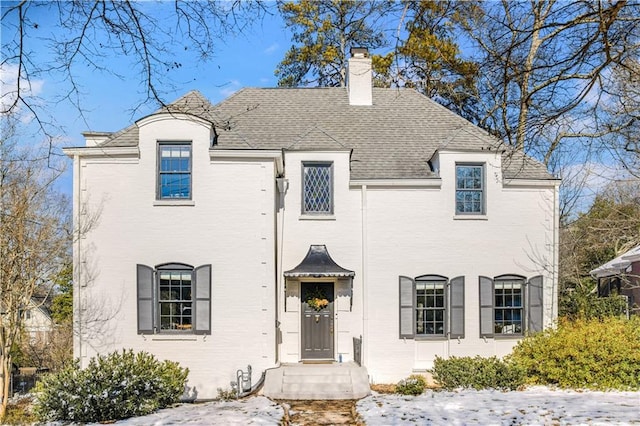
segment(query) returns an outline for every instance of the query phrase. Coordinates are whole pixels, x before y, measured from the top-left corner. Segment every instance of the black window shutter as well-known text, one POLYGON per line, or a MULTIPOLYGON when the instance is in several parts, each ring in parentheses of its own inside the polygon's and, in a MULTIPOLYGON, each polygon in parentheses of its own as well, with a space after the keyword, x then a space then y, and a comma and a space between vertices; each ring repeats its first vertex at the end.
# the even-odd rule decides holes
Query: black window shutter
POLYGON ((464 338, 464 329, 465 331, 464 323, 465 319, 464 312, 464 283, 465 279, 463 275, 450 280, 449 319, 450 317, 449 334, 450 338, 464 338))
POLYGON ((494 337, 494 320, 493 303, 494 305, 493 281, 490 277, 479 276, 479 291, 480 313, 480 337, 494 337))
POLYGON ((415 310, 414 306, 415 284, 413 279, 405 276, 399 276, 399 312, 400 338, 414 338, 415 332, 415 310))
POLYGON ((154 269, 148 266, 139 264, 137 266, 137 322, 138 334, 154 334, 154 304, 153 299, 154 277, 154 269))
POLYGON ((195 270, 195 276, 194 299, 195 303, 194 316, 194 330, 195 334, 211 334, 211 264, 199 266, 195 270))
POLYGON ((542 331, 543 327, 543 277, 540 275, 531 278, 528 283, 528 301, 527 306, 528 328, 528 332, 531 333, 542 331))

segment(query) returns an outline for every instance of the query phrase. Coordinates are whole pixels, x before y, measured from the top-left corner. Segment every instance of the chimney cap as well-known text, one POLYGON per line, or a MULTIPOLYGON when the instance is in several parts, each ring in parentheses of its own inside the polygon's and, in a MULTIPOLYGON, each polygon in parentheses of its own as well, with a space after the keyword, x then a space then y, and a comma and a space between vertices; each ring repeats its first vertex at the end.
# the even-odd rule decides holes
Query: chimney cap
POLYGON ((369 57, 369 55, 368 48, 364 47, 351 47, 350 52, 352 57, 361 57, 359 58, 366 57, 364 58, 369 57))

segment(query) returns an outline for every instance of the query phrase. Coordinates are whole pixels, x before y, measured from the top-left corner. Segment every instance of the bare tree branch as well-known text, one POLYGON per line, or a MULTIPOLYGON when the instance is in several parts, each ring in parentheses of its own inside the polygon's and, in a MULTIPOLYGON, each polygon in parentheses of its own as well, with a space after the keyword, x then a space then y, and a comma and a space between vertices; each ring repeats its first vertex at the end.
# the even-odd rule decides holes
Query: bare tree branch
POLYGON ((603 76, 607 76, 613 68, 638 54, 640 33, 640 4, 631 1, 603 2, 578 1, 574 2, 558 2, 551 0, 533 0, 528 3, 507 1, 485 4, 483 15, 467 28, 467 33, 481 50, 481 98, 487 112, 480 123, 515 147, 536 156, 549 166, 559 145, 578 139, 602 143, 603 138, 620 130, 620 126, 606 126, 606 119, 603 113, 603 76), (573 117, 581 117, 580 124, 554 130, 573 117))
POLYGON ((79 75, 85 66, 97 73, 102 73, 122 79, 139 77, 139 83, 145 96, 133 108, 134 112, 147 103, 163 106, 165 102, 164 97, 174 89, 172 74, 183 66, 175 57, 187 55, 195 56, 192 61, 199 62, 212 59, 216 45, 227 35, 245 30, 250 24, 264 15, 266 7, 260 0, 227 2, 223 1, 197 1, 177 0, 173 3, 102 0, 91 2, 81 0, 65 1, 60 0, 48 2, 22 2, 2 8, 3 43, 1 52, 3 77, 2 114, 22 114, 26 120, 34 120, 41 134, 45 136, 50 146, 49 155, 54 155, 54 135, 62 133, 53 113, 54 106, 73 105, 86 125, 83 91, 79 75), (66 83, 57 99, 45 102, 34 93, 33 83, 46 78, 66 83), (129 58, 132 69, 124 76, 114 70, 111 59, 117 56, 129 58), (37 19, 45 14, 49 17, 53 16, 57 23, 56 28, 42 28, 37 19), (47 58, 33 54, 37 46, 48 45, 54 57, 47 58))

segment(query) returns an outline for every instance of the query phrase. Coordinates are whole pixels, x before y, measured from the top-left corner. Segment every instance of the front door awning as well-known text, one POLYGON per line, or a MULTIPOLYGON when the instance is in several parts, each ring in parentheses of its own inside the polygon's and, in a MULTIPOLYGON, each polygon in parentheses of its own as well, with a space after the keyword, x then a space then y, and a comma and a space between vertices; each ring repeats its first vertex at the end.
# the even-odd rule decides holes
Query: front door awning
POLYGON ((293 269, 284 272, 284 277, 353 277, 355 273, 336 264, 329 254, 325 245, 311 245, 307 254, 300 264, 293 269))

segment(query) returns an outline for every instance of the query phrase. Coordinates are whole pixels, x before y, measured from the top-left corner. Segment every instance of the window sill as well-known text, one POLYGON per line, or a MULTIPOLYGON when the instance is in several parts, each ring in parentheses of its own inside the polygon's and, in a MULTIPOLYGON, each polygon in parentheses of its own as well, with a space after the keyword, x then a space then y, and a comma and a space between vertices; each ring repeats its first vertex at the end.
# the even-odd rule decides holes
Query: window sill
POLYGON ((453 218, 455 220, 484 220, 485 222, 489 218, 485 215, 454 215, 453 218))
POLYGON ((494 337, 495 339, 500 340, 520 339, 524 338, 524 334, 517 334, 513 333, 515 334, 495 334, 494 337))
POLYGON ((336 219, 335 215, 331 214, 323 215, 316 215, 302 214, 299 218, 299 220, 336 220, 336 219))
POLYGON ((155 200, 153 204, 153 206, 195 206, 195 201, 193 200, 178 200, 168 199, 164 200, 155 200))
POLYGON ((416 335, 414 339, 416 341, 446 341, 448 337, 441 335, 428 336, 424 335, 416 335))
POLYGON ((186 335, 182 335, 160 334, 156 334, 158 335, 153 335, 151 338, 152 341, 197 341, 197 336, 192 334, 186 335))

